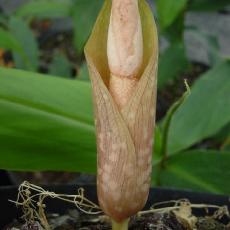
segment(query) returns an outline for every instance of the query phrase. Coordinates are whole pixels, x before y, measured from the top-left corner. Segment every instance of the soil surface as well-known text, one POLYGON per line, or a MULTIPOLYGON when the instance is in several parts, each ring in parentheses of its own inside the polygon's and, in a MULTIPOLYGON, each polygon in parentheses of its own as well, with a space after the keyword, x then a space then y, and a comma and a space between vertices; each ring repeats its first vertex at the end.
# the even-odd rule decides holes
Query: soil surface
MULTIPOLYGON (((171 212, 159 213, 152 213, 139 216, 132 217, 129 224, 129 230, 194 230, 230 230, 230 220, 225 218, 220 218, 214 215, 199 217, 191 216, 196 219, 193 229, 187 220, 179 217, 174 212, 170 211, 171 212)), ((47 215, 47 218, 52 230, 111 230, 111 226, 107 218, 99 218, 96 216, 90 216, 82 215, 76 210, 69 210, 66 214, 62 215, 56 214, 51 214, 47 215)), ((11 225, 5 227, 3 230, 44 230, 39 223, 40 222, 36 222, 29 224, 23 224, 18 221, 14 221, 11 225)))

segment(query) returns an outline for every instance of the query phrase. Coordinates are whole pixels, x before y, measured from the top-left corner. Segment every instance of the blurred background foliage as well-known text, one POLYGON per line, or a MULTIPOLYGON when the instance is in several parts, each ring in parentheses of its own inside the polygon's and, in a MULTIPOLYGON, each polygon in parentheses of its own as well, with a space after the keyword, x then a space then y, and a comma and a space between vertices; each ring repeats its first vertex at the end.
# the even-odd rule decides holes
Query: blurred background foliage
MULTIPOLYGON (((81 172, 95 174, 96 170, 96 154, 95 135, 89 78, 83 52, 84 47, 104 0, 46 0, 8 1, 0 0, 0 74, 0 168, 5 170, 28 171, 50 171, 81 172)), ((188 15, 192 13, 210 16, 208 14, 223 15, 230 19, 229 0, 148 0, 155 16, 160 37, 160 51, 158 82, 157 125, 155 130, 153 172, 152 181, 153 185, 183 188, 189 188, 194 190, 230 194, 230 188, 230 94, 230 63, 229 56, 223 54, 218 33, 214 34, 201 29, 192 23, 187 23, 188 15), (202 47, 195 47, 198 53, 200 48, 206 48, 206 57, 204 61, 191 58, 191 44, 185 39, 188 33, 201 42, 202 47), (185 92, 184 81, 185 77, 191 87, 190 92, 185 92)), ((32 174, 33 179, 43 183, 52 181, 59 182, 61 177, 67 183, 77 176, 66 173, 53 174, 47 182, 47 174, 39 173, 32 174)), ((27 180, 32 175, 28 173, 8 173, 27 180)), ((229 31, 227 40, 230 41, 230 33, 229 24, 225 23, 222 29, 229 31)))

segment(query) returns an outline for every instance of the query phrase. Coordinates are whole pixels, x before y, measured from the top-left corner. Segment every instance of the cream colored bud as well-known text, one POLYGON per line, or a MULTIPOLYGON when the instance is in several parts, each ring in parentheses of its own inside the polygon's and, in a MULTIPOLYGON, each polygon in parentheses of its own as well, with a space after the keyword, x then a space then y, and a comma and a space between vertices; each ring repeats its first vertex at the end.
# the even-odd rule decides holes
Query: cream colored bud
POLYGON ((137 83, 137 79, 135 78, 127 78, 121 77, 111 74, 110 79, 110 92, 119 108, 123 108, 126 104, 128 100, 132 95, 132 93, 137 83))
POLYGON ((110 85, 109 87, 112 95, 116 102, 119 107, 123 107, 131 96, 134 86, 136 85, 138 73, 142 64, 143 56, 143 42, 141 22, 140 17, 137 0, 113 0, 112 5, 108 35, 107 48, 108 61, 111 74, 110 85))

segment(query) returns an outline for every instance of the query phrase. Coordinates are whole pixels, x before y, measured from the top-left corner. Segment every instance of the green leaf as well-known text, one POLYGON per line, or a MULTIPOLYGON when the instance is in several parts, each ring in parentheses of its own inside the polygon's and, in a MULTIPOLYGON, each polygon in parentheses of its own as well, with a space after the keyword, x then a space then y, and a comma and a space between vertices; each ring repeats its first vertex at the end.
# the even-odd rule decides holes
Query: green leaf
POLYGON ((154 142, 153 157, 155 162, 161 159, 161 155, 160 155, 162 147, 162 134, 160 129, 158 125, 156 125, 154 131, 154 142))
POLYGON ((74 35, 74 44, 76 49, 79 54, 83 52, 83 48, 88 37, 89 36, 94 24, 100 9, 103 3, 103 0, 79 0, 75 2, 75 6, 73 8, 72 15, 73 15, 74 35))
POLYGON ((171 123, 174 115, 183 104, 190 94, 190 89, 186 81, 185 80, 186 92, 174 103, 173 104, 167 112, 162 125, 162 145, 160 153, 160 156, 163 157, 162 162, 162 167, 163 165, 168 153, 168 137, 171 123))
POLYGON ((215 143, 215 142, 217 143, 221 143, 220 149, 223 151, 230 151, 230 121, 229 123, 214 136, 213 136, 211 141, 215 143))
POLYGON ((23 52, 21 47, 19 43, 10 32, 5 30, 1 28, 0 29, 0 48, 7 49, 21 53, 23 52))
POLYGON ((0 68, 0 144, 1 148, 0 153, 0 168, 4 169, 19 170, 59 170, 72 171, 95 172, 96 168, 96 155, 95 132, 93 122, 92 106, 90 88, 90 84, 82 81, 70 80, 32 73, 24 71, 0 68))
POLYGON ((215 11, 224 9, 225 7, 230 5, 229 0, 191 0, 188 5, 188 10, 195 11, 215 11))
POLYGON ((198 150, 184 152, 171 156, 166 163, 165 169, 161 172, 160 177, 160 182, 162 186, 167 186, 179 188, 188 188, 193 190, 228 194, 230 193, 230 172, 229 168, 230 162, 230 152, 225 152, 198 150))
POLYGON ((172 24, 180 14, 186 8, 187 0, 176 0, 178 1, 172 0, 157 0, 156 5, 157 3, 157 11, 160 24, 161 28, 161 30, 163 30, 172 24))
POLYGON ((221 147, 222 150, 225 151, 230 151, 230 137, 228 136, 225 141, 221 147))
POLYGON ((174 43, 165 50, 163 54, 161 54, 159 61, 158 83, 158 88, 160 88, 160 89, 166 85, 169 81, 173 81, 176 77, 179 77, 181 73, 185 72, 185 71, 188 67, 188 62, 185 53, 185 48, 183 44, 184 43, 175 42, 177 43, 174 43))
POLYGON ((158 125, 155 129, 154 149, 153 162, 154 172, 151 179, 153 187, 154 186, 159 185, 159 178, 160 172, 164 169, 166 160, 167 160, 168 156, 168 149, 167 151, 168 143, 168 136, 172 118, 175 113, 180 107, 184 102, 190 94, 190 89, 186 81, 185 80, 186 91, 170 108, 167 113, 166 116, 163 121, 160 125, 162 129, 160 129, 158 125))
POLYGON ((23 56, 15 52, 13 52, 14 61, 17 67, 22 69, 26 69, 30 70, 35 71, 37 70, 39 59, 38 61, 39 56, 39 52, 37 43, 35 37, 30 29, 26 23, 22 20, 16 17, 11 17, 9 23, 9 29, 11 33, 15 38, 18 42, 22 48, 24 52, 23 56))
POLYGON ((19 17, 32 17, 47 18, 51 18, 66 17, 70 15, 70 11, 71 7, 72 6, 71 1, 63 0, 65 1, 49 0, 51 1, 43 0, 38 0, 34 1, 30 1, 18 8, 16 12, 14 13, 19 17))
POLYGON ((185 27, 184 23, 185 19, 185 13, 184 11, 180 13, 170 26, 168 26, 165 30, 161 31, 161 35, 165 37, 169 42, 173 44, 174 43, 181 42, 179 43, 184 43, 184 33, 185 27))
POLYGON ((197 80, 192 88, 190 97, 186 101, 178 110, 175 114, 174 114, 169 132, 168 149, 170 153, 174 153, 188 147, 205 138, 212 136, 226 125, 230 120, 230 101, 228 96, 230 91, 230 83, 229 79, 230 73, 230 61, 226 61, 222 62, 206 73, 197 80))
POLYGON ((219 141, 222 141, 226 139, 226 138, 230 138, 230 121, 227 125, 226 123, 226 126, 222 127, 224 128, 220 130, 213 138, 214 138, 219 141))
POLYGON ((56 53, 53 60, 52 61, 49 67, 49 74, 63 77, 68 78, 72 77, 71 76, 71 65, 70 63, 64 54, 58 53, 56 53))
POLYGON ((79 70, 79 72, 77 78, 77 79, 87 81, 89 81, 89 75, 88 71, 87 64, 84 62, 81 66, 79 70))
POLYGON ((4 27, 5 29, 7 27, 8 21, 7 15, 5 15, 5 14, 1 12, 0 15, 0 26, 4 27))

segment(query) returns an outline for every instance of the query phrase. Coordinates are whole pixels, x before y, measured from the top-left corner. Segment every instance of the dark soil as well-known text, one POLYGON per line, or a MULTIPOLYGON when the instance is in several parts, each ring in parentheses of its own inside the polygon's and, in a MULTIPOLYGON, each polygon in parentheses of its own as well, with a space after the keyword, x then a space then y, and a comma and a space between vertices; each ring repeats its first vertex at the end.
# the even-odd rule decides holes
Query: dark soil
MULTIPOLYGON (((74 210, 69 210, 68 214, 62 215, 54 214, 48 215, 49 224, 51 225, 53 230, 110 230, 111 226, 109 222, 104 221, 100 221, 96 216, 90 216, 80 215, 78 211, 74 210)), ((186 221, 179 220, 173 212, 167 212, 165 213, 157 213, 147 214, 142 216, 136 217, 131 218, 129 225, 129 230, 193 230, 186 221)), ((198 217, 197 222, 195 226, 197 230, 230 230, 230 224, 224 224, 220 222, 222 221, 209 216, 205 217, 198 217)), ((29 224, 22 224, 15 220, 12 224, 4 228, 3 230, 41 230, 43 229, 40 224, 36 222, 29 224)))

